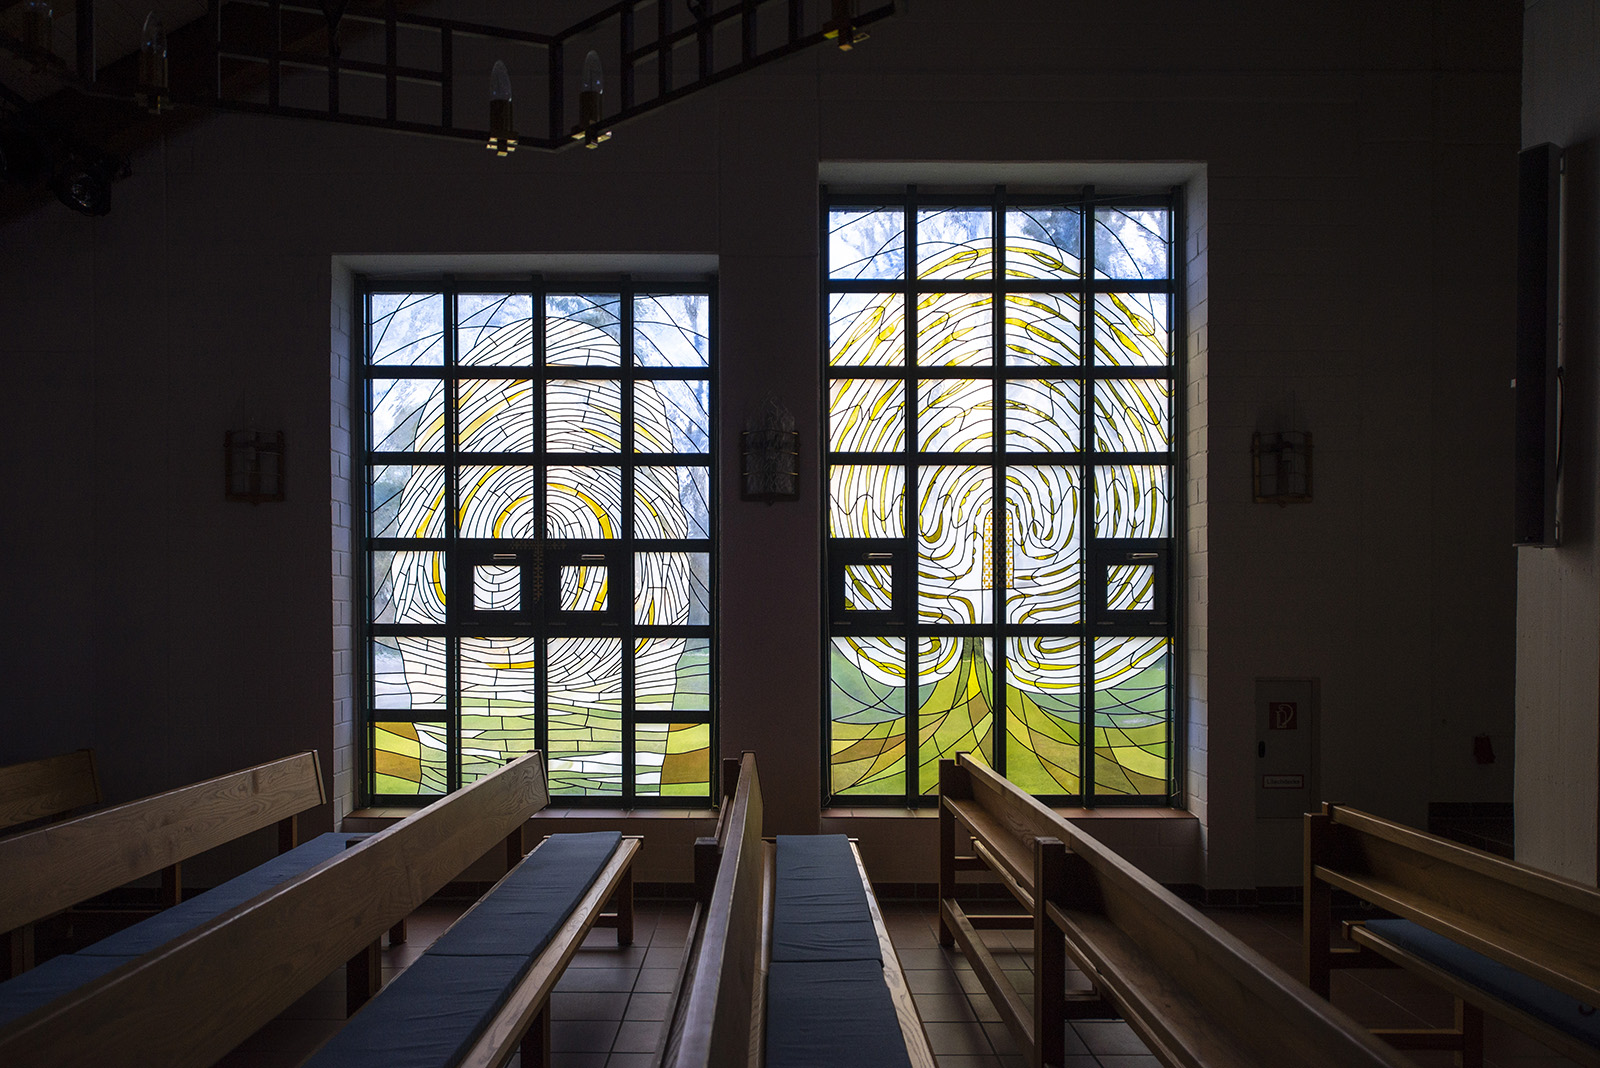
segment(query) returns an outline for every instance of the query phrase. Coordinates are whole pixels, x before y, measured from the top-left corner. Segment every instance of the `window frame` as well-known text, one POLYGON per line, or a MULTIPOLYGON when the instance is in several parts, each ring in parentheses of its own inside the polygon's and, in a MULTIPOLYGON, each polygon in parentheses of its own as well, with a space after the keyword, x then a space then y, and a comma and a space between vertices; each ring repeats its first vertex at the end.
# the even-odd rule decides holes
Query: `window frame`
POLYGON ((447 735, 446 794, 463 787, 461 640, 531 639, 535 651, 535 747, 549 759, 548 638, 606 637, 618 641, 621 652, 618 793, 558 793, 551 773, 552 799, 566 806, 633 809, 706 807, 718 793, 717 609, 718 289, 715 275, 460 276, 439 274, 354 276, 352 442, 357 446, 351 473, 355 548, 352 582, 356 669, 352 674, 360 742, 355 749, 359 801, 366 806, 424 806, 443 793, 380 793, 376 788, 376 734, 378 723, 440 723, 447 735), (459 532, 458 473, 486 462, 532 466, 536 538, 472 539, 459 532), (615 537, 558 539, 545 536, 549 469, 576 465, 618 468, 624 528, 615 537), (560 452, 547 449, 546 399, 550 382, 575 379, 620 381, 621 442, 615 452, 560 452), (461 449, 456 422, 462 380, 528 380, 532 393, 534 447, 528 450, 480 451, 461 449), (446 621, 441 624, 378 623, 373 602, 374 553, 409 549, 445 553, 446 621), (443 466, 446 516, 442 538, 380 538, 374 533, 376 468, 395 463, 443 466), (394 379, 444 381, 445 438, 440 452, 383 451, 372 440, 373 382, 394 379), (640 709, 635 690, 635 650, 639 642, 662 636, 705 643, 707 709, 677 714, 640 709), (642 452, 633 446, 635 381, 703 382, 707 417, 705 452, 642 452), (642 539, 633 532, 636 471, 649 467, 704 467, 708 527, 702 537, 642 539), (572 295, 616 296, 620 354, 617 365, 549 364, 544 355, 546 297, 572 295), (461 364, 459 296, 511 294, 531 297, 533 353, 527 363, 500 365, 461 364), (634 297, 698 295, 706 297, 705 366, 645 365, 634 361, 634 297), (438 364, 373 364, 371 296, 403 293, 440 294, 444 304, 442 356, 438 364), (409 635, 444 641, 446 692, 442 711, 378 708, 376 695, 376 639, 409 635), (643 624, 634 620, 638 554, 649 552, 705 555, 705 623, 643 624), (708 726, 707 791, 702 795, 638 793, 638 730, 648 725, 702 723, 708 726), (510 612, 479 610, 472 598, 472 568, 500 556, 514 557, 525 584, 535 575, 545 596, 510 612), (608 568, 607 610, 595 613, 561 611, 558 591, 562 565, 580 565, 599 557, 608 568))
POLYGON ((1108 193, 1087 185, 1075 190, 1018 195, 999 185, 982 191, 930 192, 915 186, 855 190, 821 187, 819 218, 820 405, 823 441, 821 533, 825 573, 822 656, 821 792, 823 806, 921 808, 937 804, 936 787, 925 795, 920 789, 918 644, 923 636, 979 637, 990 640, 989 740, 991 764, 1004 775, 1007 749, 1006 640, 1034 635, 1079 641, 1079 793, 1037 793, 1038 800, 1056 806, 1178 806, 1184 766, 1185 651, 1182 597, 1187 491, 1183 444, 1186 438, 1184 213, 1181 187, 1108 193), (841 611, 842 569, 867 547, 894 554, 899 575, 916 572, 919 536, 915 489, 919 468, 943 465, 988 467, 993 524, 1006 508, 1006 468, 1043 462, 1046 455, 1079 472, 1079 618, 1074 624, 1008 624, 1000 536, 993 538, 990 622, 972 624, 922 623, 914 589, 894 583, 894 612, 864 613, 854 622, 841 611), (1094 637, 1167 638, 1167 759, 1164 791, 1136 794, 1108 793, 1095 788, 1095 687, 1087 649, 1094 637), (904 637, 904 792, 878 794, 834 792, 832 763, 833 639, 852 636, 904 637), (1080 209, 1081 271, 1075 279, 1010 285, 998 265, 988 279, 918 278, 916 228, 919 210, 965 207, 993 211, 995 264, 1002 263, 1006 211, 1050 207, 1080 209), (1090 383, 1109 379, 1161 379, 1169 383, 1169 449, 1156 453, 1097 450, 1090 383), (981 380, 992 385, 994 447, 986 452, 927 453, 914 448, 921 382, 942 379, 981 380), (1005 447, 1004 383, 1016 379, 1077 380, 1079 392, 1080 448, 1073 453, 1023 453, 1005 447), (992 353, 987 364, 917 364, 914 315, 919 294, 984 292, 993 301, 992 353), (1078 295, 1080 361, 1073 366, 1008 365, 1005 358, 1004 297, 1017 291, 1078 295), (1116 539, 1095 534, 1095 468, 1115 464, 1160 464, 1168 474, 1168 534, 1161 539, 1116 539), (1095 208, 1158 209, 1170 212, 1169 272, 1163 280, 1096 279, 1094 275, 1095 208), (1106 293, 1160 293, 1168 298, 1167 362, 1161 366, 1111 368, 1095 361, 1095 296, 1106 293), (898 452, 834 452, 830 404, 834 378, 849 377, 904 382, 905 437, 898 452), (905 469, 903 535, 894 539, 834 538, 831 526, 834 465, 885 464, 905 469), (906 300, 902 330, 908 348, 899 364, 832 365, 832 303, 836 296, 850 293, 895 294, 906 300), (903 210, 904 269, 893 278, 830 278, 831 213, 838 210, 903 210), (1150 563, 1156 588, 1154 610, 1106 611, 1103 584, 1092 579, 1107 561, 1150 563))

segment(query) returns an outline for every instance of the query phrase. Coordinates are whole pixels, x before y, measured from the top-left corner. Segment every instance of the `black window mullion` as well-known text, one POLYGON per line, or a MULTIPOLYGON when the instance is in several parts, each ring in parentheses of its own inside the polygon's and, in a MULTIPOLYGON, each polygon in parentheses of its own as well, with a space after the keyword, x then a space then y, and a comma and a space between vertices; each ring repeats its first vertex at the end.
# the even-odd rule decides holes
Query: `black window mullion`
MULTIPOLYGON (((1079 647, 1080 671, 1080 792, 1084 807, 1093 807, 1095 799, 1094 778, 1095 705, 1094 696, 1094 653, 1097 628, 1090 617, 1090 584, 1096 580, 1093 571, 1097 484, 1095 478, 1096 454, 1094 373, 1096 320, 1094 313, 1095 295, 1093 286, 1089 285, 1080 304, 1080 367, 1083 371, 1083 405, 1081 454, 1085 457, 1080 473, 1081 484, 1080 499, 1085 502, 1081 518, 1080 557, 1081 592, 1080 610, 1084 623, 1084 634, 1079 647)), ((1086 283, 1092 283, 1095 270, 1095 204, 1093 186, 1085 186, 1082 200, 1082 275, 1086 283)))
MULTIPOLYGON (((446 276, 442 299, 444 317, 443 360, 445 370, 445 408, 446 418, 444 456, 447 486, 446 495, 449 510, 446 526, 445 565, 447 634, 445 638, 445 696, 447 748, 447 792, 461 787, 461 770, 460 628, 450 604, 471 596, 466 589, 452 589, 452 577, 462 574, 458 555, 460 546, 458 488, 460 457, 458 446, 460 374, 457 325, 459 320, 458 295, 453 278, 446 276)), ((470 588, 470 579, 460 584, 470 588)))
POLYGON ((991 677, 991 706, 990 710, 991 766, 1003 777, 1006 772, 1005 732, 1007 727, 1004 681, 1006 618, 1006 605, 1011 545, 1009 535, 1009 506, 1006 495, 1007 445, 1007 390, 1005 332, 1007 284, 1005 270, 1006 229, 1005 186, 996 186, 991 207, 993 213, 992 264, 992 385, 994 402, 991 516, 992 621, 989 666, 991 677))
MULTIPOLYGON (((634 347, 634 313, 635 293, 630 278, 620 288, 619 362, 622 370, 620 411, 621 471, 621 544, 629 547, 627 573, 631 575, 636 501, 632 416, 634 388, 638 378, 634 347)), ((637 758, 637 719, 633 630, 633 605, 631 597, 618 604, 620 622, 619 651, 622 675, 619 707, 622 757, 619 778, 624 805, 631 805, 635 797, 637 758)), ((622 576, 614 574, 609 577, 612 596, 621 599, 626 589, 631 591, 631 581, 617 582, 622 576)))

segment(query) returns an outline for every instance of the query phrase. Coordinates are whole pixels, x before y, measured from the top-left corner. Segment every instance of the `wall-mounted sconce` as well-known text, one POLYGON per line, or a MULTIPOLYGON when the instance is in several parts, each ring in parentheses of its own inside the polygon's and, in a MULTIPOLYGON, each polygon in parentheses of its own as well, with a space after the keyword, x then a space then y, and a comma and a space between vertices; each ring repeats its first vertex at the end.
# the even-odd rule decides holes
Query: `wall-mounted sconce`
POLYGON ((763 500, 770 504, 777 500, 799 500, 798 469, 799 437, 793 416, 769 397, 759 412, 747 421, 745 430, 741 434, 741 498, 747 500, 763 500))
POLYGON ((579 122, 571 137, 584 142, 586 148, 593 149, 611 137, 611 130, 601 130, 601 99, 604 91, 602 63, 598 51, 590 50, 585 57, 582 73, 582 83, 579 99, 579 122))
POLYGON ((285 500, 285 452, 284 433, 249 430, 225 432, 225 498, 230 501, 256 503, 285 500))
POLYGON ((490 134, 485 146, 502 158, 514 151, 518 144, 518 137, 514 129, 512 103, 512 87, 507 67, 503 61, 497 59, 491 68, 489 109, 490 117, 490 134))
POLYGON ((1284 505, 1291 503, 1309 503, 1312 499, 1312 434, 1304 431, 1284 431, 1263 433, 1258 431, 1253 435, 1252 444, 1254 500, 1258 503, 1274 502, 1284 505))
POLYGON ((836 41, 838 48, 842 51, 849 51, 856 44, 866 40, 870 36, 856 25, 856 0, 832 0, 830 21, 824 26, 824 38, 836 41))
POLYGON ((161 18, 153 9, 148 14, 144 24, 139 57, 138 72, 139 83, 136 98, 138 105, 152 114, 159 114, 165 106, 170 105, 168 75, 168 45, 161 18))

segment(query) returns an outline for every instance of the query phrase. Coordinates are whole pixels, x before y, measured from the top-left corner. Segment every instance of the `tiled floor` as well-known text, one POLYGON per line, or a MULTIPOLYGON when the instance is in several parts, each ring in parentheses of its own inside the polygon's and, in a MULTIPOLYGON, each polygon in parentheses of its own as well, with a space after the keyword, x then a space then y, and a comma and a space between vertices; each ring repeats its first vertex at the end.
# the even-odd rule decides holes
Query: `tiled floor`
MULTIPOLYGON (((656 1045, 685 941, 691 909, 684 903, 640 901, 634 947, 618 948, 612 930, 594 931, 559 984, 553 1000, 552 1042, 555 1068, 646 1068, 656 1045)), ((935 912, 929 903, 884 903, 883 912, 941 1068, 1012 1068, 1024 1062, 972 972, 958 953, 938 948, 935 912)), ((292 1068, 338 1027, 343 1018, 343 972, 334 975, 219 1064, 232 1068, 292 1068)), ((1367 971, 1335 974, 1335 1003, 1369 1026, 1425 1026, 1449 1021, 1449 999, 1400 971, 1367 971)), ((1155 1068, 1156 1063, 1125 1024, 1110 1019, 1073 1022, 1066 1068, 1155 1068)), ((1299 913, 1295 910, 1209 910, 1210 917, 1292 974, 1299 964, 1299 913)), ((1487 1058, 1491 1068, 1563 1068, 1569 1063, 1494 1020, 1489 1020, 1487 1058)), ((461 912, 463 905, 430 905, 411 919, 408 944, 384 950, 385 981, 412 961, 461 912)), ((989 931, 985 940, 1024 996, 1032 994, 1031 931, 989 931)), ((1449 1054, 1412 1054, 1419 1068, 1443 1068, 1453 1062, 1449 1054)))

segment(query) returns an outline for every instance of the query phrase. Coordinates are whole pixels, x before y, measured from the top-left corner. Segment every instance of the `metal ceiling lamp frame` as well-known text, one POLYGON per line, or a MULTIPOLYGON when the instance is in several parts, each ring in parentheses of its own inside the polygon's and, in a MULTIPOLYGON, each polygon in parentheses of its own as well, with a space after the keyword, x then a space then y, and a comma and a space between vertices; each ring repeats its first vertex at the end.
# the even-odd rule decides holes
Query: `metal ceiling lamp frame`
MULTIPOLYGON (((819 0, 620 0, 556 33, 547 34, 401 12, 396 1, 360 4, 344 0, 209 0, 216 54, 212 97, 192 103, 229 110, 327 121, 486 143, 492 131, 459 124, 462 100, 477 114, 489 68, 456 71, 457 57, 467 47, 496 59, 495 44, 527 60, 520 73, 546 81, 546 111, 542 133, 517 132, 519 145, 552 150, 571 144, 584 130, 566 72, 578 70, 590 50, 598 50, 615 88, 615 108, 601 118, 609 128, 736 75, 826 42, 840 43, 838 12, 819 0), (382 82, 381 106, 372 94, 353 107, 347 93, 365 79, 382 82), (326 82, 323 106, 307 105, 308 74, 326 82), (342 36, 363 30, 365 59, 346 54, 342 36), (432 106, 419 107, 413 97, 430 95, 432 106), (418 53, 438 62, 418 63, 418 53), (381 37, 381 49, 368 45, 381 37)), ((862 39, 860 28, 894 14, 897 0, 890 0, 849 16, 850 41, 862 39)))

